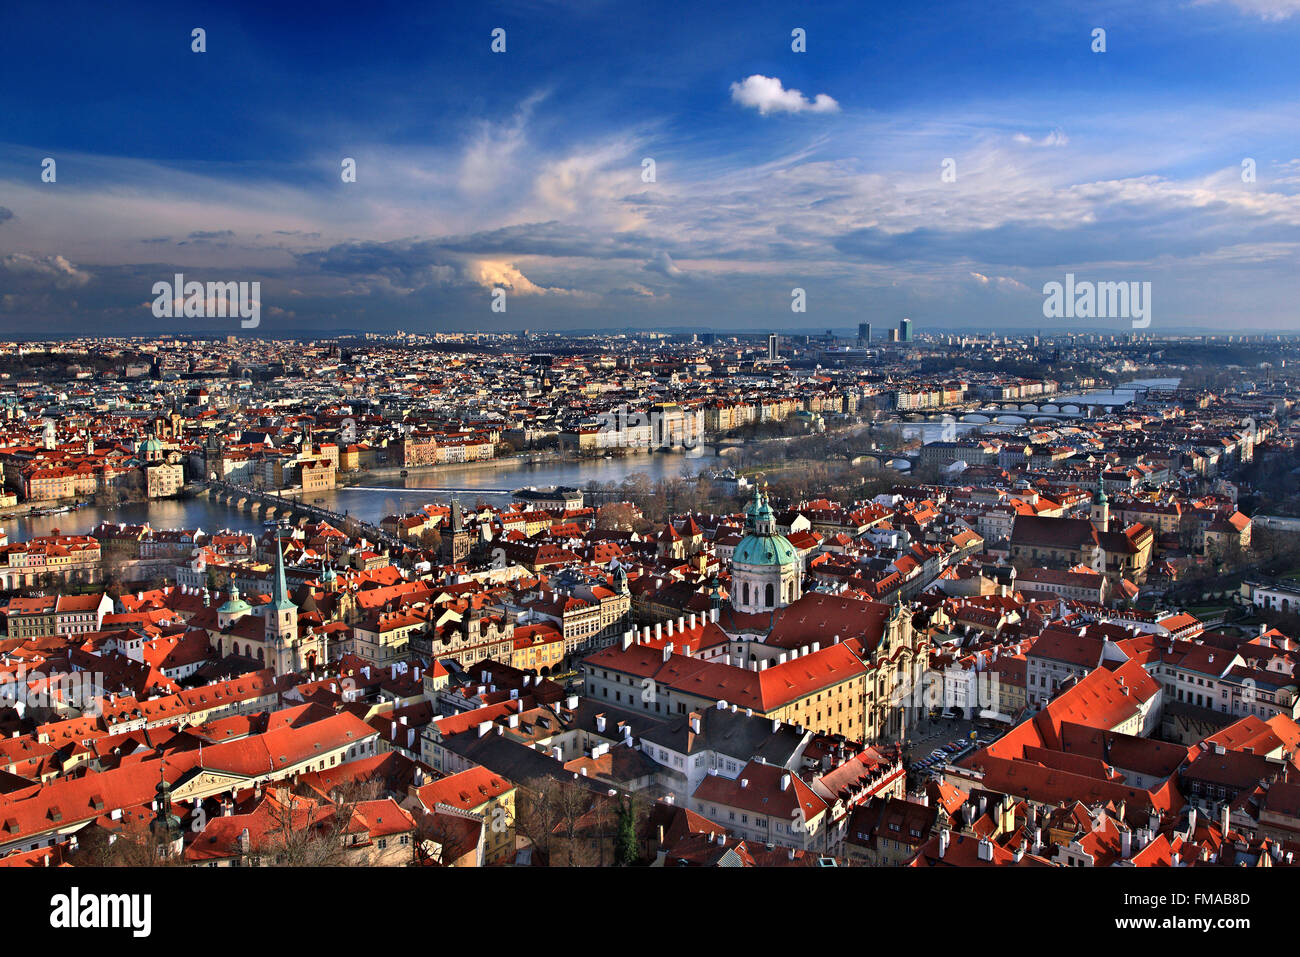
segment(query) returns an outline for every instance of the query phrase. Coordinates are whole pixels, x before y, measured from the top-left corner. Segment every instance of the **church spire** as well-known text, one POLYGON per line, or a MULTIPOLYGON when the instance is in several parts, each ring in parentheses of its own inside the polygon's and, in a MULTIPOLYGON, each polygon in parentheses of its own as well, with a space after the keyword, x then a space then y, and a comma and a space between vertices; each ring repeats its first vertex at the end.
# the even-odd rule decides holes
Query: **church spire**
POLYGON ((182 844, 181 820, 173 811, 169 784, 165 775, 165 760, 159 759, 160 779, 156 788, 155 807, 155 816, 150 825, 159 856, 168 857, 180 852, 182 844))
POLYGON ((271 598, 272 602, 272 608, 278 611, 297 607, 289 600, 284 565, 282 544, 277 532, 275 537, 276 567, 271 598))

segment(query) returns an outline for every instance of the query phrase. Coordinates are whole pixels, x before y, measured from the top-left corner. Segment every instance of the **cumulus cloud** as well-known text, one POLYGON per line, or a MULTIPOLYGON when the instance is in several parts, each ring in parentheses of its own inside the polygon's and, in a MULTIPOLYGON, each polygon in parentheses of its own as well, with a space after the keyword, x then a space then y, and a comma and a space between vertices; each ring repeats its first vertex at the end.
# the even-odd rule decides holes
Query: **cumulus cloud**
POLYGON ((682 277, 686 274, 674 263, 667 252, 659 251, 643 268, 647 271, 658 273, 668 278, 676 279, 682 277))
POLYGON ((504 287, 517 295, 579 295, 575 290, 535 282, 524 274, 516 259, 464 254, 452 251, 439 242, 427 240, 401 240, 390 242, 353 242, 299 255, 298 262, 304 267, 345 280, 347 291, 360 294, 375 292, 404 296, 414 293, 458 290, 462 293, 480 288, 504 287))
POLYGON ((754 74, 737 83, 732 83, 730 88, 732 101, 742 106, 754 108, 762 115, 779 112, 799 113, 804 112, 825 113, 838 111, 839 105, 836 100, 824 93, 818 94, 810 100, 797 89, 785 89, 779 78, 754 74))
POLYGON ((57 288, 66 288, 84 285, 90 281, 91 275, 75 266, 64 257, 60 255, 38 257, 24 254, 13 254, 0 258, 0 269, 12 274, 46 278, 57 288))
POLYGON ((1025 291, 1029 288, 1023 283, 1011 277, 1003 276, 997 276, 991 277, 978 272, 971 271, 969 275, 980 285, 1025 291))
POLYGON ((470 274, 477 283, 487 288, 503 287, 518 295, 543 295, 549 292, 561 292, 565 290, 551 289, 537 285, 521 272, 517 266, 510 262, 482 260, 472 264, 470 274))

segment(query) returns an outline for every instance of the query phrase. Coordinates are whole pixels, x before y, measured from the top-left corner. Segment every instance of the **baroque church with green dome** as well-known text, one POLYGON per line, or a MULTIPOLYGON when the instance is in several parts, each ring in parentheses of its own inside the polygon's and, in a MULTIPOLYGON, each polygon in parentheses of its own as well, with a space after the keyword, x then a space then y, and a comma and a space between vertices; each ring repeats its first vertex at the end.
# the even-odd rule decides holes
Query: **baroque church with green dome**
POLYGON ((766 613, 793 603, 802 596, 802 564, 796 551, 787 538, 776 531, 774 514, 765 494, 755 486, 753 498, 745 509, 745 534, 733 551, 730 597, 733 608, 740 613, 766 613))

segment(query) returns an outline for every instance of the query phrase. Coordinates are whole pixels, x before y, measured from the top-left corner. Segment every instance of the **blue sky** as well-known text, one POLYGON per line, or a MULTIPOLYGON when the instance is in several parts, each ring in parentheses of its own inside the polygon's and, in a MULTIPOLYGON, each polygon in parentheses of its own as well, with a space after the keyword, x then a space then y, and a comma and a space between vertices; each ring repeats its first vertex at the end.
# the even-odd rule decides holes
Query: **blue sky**
MULTIPOLYGON (((1300 0, 1235 0, 1076 4, 637 4, 596 2, 487 4, 324 3, 275 13, 258 4, 12 4, 6 8, 0 91, 0 335, 116 330, 130 334, 238 331, 232 320, 155 320, 151 284, 182 270, 188 279, 260 281, 263 336, 331 329, 844 329, 866 320, 882 328, 910 315, 920 329, 1053 329, 1042 316, 1043 285, 1073 271, 1079 279, 1152 282, 1152 331, 1296 331, 1296 254, 1300 236, 1300 0), (342 158, 356 159, 357 182, 340 181, 342 158), (791 313, 792 288, 805 289, 807 312, 791 313), (193 27, 206 30, 207 52, 190 51, 193 27), (57 181, 41 182, 43 158, 56 160, 57 181), (506 29, 506 52, 490 51, 495 27, 506 29), (791 51, 792 29, 805 30, 807 52, 791 51), (490 310, 496 287, 506 289, 506 313, 490 310), (1096 27, 1106 29, 1106 52, 1091 51, 1096 27), (644 159, 655 160, 655 182, 643 182, 644 159), (1245 159, 1254 160, 1255 182, 1242 182, 1245 159)), ((1125 321, 1093 320, 1098 331, 1123 331, 1125 321)))

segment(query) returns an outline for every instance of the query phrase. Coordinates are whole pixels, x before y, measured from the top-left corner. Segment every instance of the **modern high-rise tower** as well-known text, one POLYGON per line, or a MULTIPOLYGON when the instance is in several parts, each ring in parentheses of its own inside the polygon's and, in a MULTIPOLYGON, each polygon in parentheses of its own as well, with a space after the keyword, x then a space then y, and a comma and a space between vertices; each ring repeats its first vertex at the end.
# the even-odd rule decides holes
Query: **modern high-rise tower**
POLYGON ((913 340, 912 333, 912 320, 905 318, 899 322, 899 340, 905 342, 910 342, 913 340))
POLYGON ((871 338, 871 324, 867 322, 858 323, 858 341, 860 345, 869 345, 871 338))

